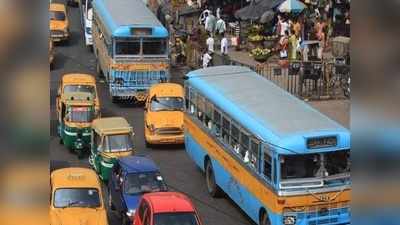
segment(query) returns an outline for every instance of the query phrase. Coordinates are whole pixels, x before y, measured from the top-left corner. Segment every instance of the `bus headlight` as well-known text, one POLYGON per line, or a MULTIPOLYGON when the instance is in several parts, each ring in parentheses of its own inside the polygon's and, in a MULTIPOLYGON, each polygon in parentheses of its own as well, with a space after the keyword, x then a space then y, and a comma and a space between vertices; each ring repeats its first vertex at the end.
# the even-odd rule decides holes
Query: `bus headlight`
POLYGON ((135 215, 135 212, 136 210, 131 209, 127 211, 126 214, 128 217, 131 217, 135 215))
POLYGON ((286 225, 292 225, 296 224, 296 216, 284 216, 283 219, 283 224, 286 225))

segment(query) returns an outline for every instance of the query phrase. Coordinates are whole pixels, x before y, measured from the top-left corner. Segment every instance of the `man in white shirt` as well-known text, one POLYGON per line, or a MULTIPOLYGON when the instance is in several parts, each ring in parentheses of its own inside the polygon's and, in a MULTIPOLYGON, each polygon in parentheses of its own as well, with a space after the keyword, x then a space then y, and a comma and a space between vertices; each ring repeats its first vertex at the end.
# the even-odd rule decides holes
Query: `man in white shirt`
POLYGON ((214 53, 214 39, 211 35, 210 33, 209 36, 207 40, 206 41, 207 48, 209 52, 214 53))
POLYGON ((207 51, 203 54, 202 59, 203 68, 207 68, 209 64, 212 59, 212 58, 208 52, 207 51))
POLYGON ((224 55, 228 55, 228 40, 225 36, 223 32, 222 34, 221 45, 221 54, 224 55))
POLYGON ((227 60, 228 56, 228 49, 229 45, 228 40, 225 36, 224 32, 222 35, 221 44, 221 49, 222 61, 223 65, 227 65, 228 64, 227 60))
POLYGON ((283 19, 282 23, 281 21, 280 35, 283 36, 285 35, 285 31, 288 30, 289 30, 289 24, 287 20, 285 19, 283 19))

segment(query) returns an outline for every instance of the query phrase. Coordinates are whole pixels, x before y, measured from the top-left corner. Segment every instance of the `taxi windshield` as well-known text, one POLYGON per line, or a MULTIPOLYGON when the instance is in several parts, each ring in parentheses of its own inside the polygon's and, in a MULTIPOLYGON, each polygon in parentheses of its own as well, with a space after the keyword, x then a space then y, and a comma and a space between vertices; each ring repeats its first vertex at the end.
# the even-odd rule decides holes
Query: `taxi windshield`
POLYGON ((99 194, 98 189, 92 188, 64 188, 60 189, 57 189, 54 194, 54 207, 57 208, 82 207, 96 208, 101 206, 99 194))
POLYGON ((65 15, 63 11, 52 11, 48 12, 50 13, 50 20, 54 20, 63 21, 65 20, 65 15))
POLYGON ((156 213, 154 216, 154 225, 163 225, 167 224, 182 225, 198 225, 198 222, 195 214, 190 212, 180 212, 178 213, 156 213))
POLYGON ((72 107, 71 109, 70 107, 66 115, 66 120, 69 122, 85 123, 90 122, 94 119, 94 112, 88 107, 72 107))
POLYGON ((93 85, 68 85, 64 86, 64 93, 76 92, 80 92, 89 93, 96 97, 96 93, 95 88, 93 85))
POLYGON ((164 191, 167 189, 162 177, 161 176, 158 172, 147 172, 145 173, 136 173, 128 174, 124 183, 124 192, 129 195, 142 194, 140 193, 151 192, 155 192, 164 191))
POLYGON ((105 151, 108 152, 113 152, 128 151, 133 149, 133 145, 132 136, 131 134, 118 134, 114 135, 110 135, 106 137, 107 143, 105 151))
POLYGON ((183 98, 179 97, 153 97, 151 101, 151 103, 150 110, 154 112, 163 111, 183 111, 183 98))

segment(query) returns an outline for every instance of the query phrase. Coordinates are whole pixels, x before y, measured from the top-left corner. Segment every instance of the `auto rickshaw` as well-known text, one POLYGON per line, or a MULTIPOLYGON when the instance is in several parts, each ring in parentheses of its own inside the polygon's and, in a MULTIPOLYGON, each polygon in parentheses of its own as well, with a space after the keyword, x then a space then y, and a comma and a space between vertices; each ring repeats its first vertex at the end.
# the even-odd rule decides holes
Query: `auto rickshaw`
MULTIPOLYGON (((67 74, 63 75, 58 91, 58 96, 60 96, 66 93, 73 92, 84 92, 92 94, 94 98, 95 108, 95 113, 100 115, 100 103, 97 90, 95 77, 89 74, 71 73, 72 74, 67 74)), ((60 107, 59 103, 57 101, 57 107, 60 107)))
POLYGON ((90 145, 91 137, 90 139, 91 133, 90 126, 91 128, 91 123, 97 116, 95 110, 94 98, 92 94, 83 92, 67 92, 69 93, 64 93, 61 97, 60 103, 61 107, 57 109, 58 119, 58 133, 60 137, 60 143, 65 145, 69 149, 76 152, 81 159, 84 154, 85 149, 89 149, 90 145))
POLYGON ((134 149, 133 138, 134 134, 133 129, 125 119, 121 117, 110 117, 106 118, 95 119, 92 123, 91 155, 89 157, 89 164, 95 169, 99 176, 103 181, 107 182, 111 171, 114 164, 118 158, 128 156, 134 154, 134 149))

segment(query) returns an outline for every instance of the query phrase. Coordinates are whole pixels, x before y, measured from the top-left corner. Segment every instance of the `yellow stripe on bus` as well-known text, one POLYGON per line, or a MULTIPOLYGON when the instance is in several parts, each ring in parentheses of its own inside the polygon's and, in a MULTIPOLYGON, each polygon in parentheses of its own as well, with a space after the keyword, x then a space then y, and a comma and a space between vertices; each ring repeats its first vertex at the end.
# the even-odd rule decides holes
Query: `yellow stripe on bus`
POLYGON ((190 134, 208 153, 211 157, 219 162, 223 167, 227 171, 242 185, 264 205, 275 213, 282 213, 284 208, 305 207, 313 205, 324 205, 328 204, 330 205, 338 203, 345 205, 349 204, 350 198, 351 190, 345 190, 341 192, 331 192, 320 194, 284 197, 280 197, 274 192, 263 184, 248 171, 229 154, 223 149, 211 138, 203 131, 186 115, 185 116, 184 123, 186 128, 190 134), (320 199, 330 199, 329 203, 320 199))
POLYGON ((113 64, 109 67, 114 70, 125 71, 158 71, 167 70, 168 68, 168 64, 164 63, 158 63, 144 64, 138 63, 140 64, 113 64))

